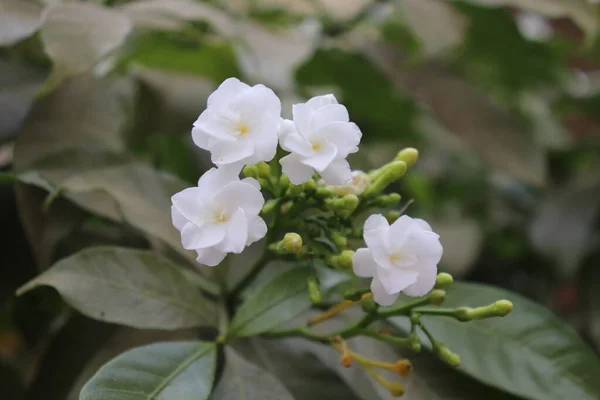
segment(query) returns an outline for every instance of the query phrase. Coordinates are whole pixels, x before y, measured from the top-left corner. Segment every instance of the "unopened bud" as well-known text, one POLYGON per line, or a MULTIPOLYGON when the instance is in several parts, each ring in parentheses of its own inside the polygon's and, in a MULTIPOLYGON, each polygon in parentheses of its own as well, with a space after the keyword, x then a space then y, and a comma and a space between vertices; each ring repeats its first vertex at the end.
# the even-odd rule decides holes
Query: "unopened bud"
POLYGON ((460 364, 460 358, 457 354, 453 352, 442 342, 436 341, 433 346, 433 350, 435 355, 441 360, 450 365, 457 368, 460 364))
POLYGON ((326 199, 325 203, 327 208, 339 215, 346 217, 350 216, 354 210, 358 207, 359 201, 358 197, 354 195, 347 195, 341 198, 332 198, 326 199))
POLYGON ((401 383, 397 382, 390 382, 387 387, 390 393, 393 397, 401 397, 403 396, 405 392, 405 388, 404 387, 401 383))
POLYGON ((316 191, 316 196, 319 198, 324 199, 329 198, 335 196, 335 194, 334 190, 330 187, 318 187, 316 191))
POLYGON ((243 169, 242 171, 246 177, 257 178, 258 178, 259 175, 257 167, 254 165, 246 165, 243 169))
POLYGON ((288 232, 290 233, 286 233, 281 243, 281 247, 286 251, 290 253, 298 253, 302 247, 303 243, 301 236, 299 234, 292 232, 288 232))
POLYGON ((313 304, 317 304, 321 302, 323 297, 320 289, 319 284, 315 276, 310 276, 307 280, 309 296, 310 299, 313 304))
POLYGON ((293 201, 288 201, 282 205, 280 211, 282 215, 284 215, 288 213, 289 211, 293 206, 293 201))
POLYGON ((406 172, 407 168, 407 164, 403 161, 394 161, 382 167, 377 173, 377 176, 374 181, 372 185, 364 192, 364 197, 374 197, 380 193, 392 183, 402 177, 406 172))
POLYGON ((399 375, 403 377, 407 376, 412 372, 413 368, 412 364, 409 360, 405 359, 404 359, 397 361, 395 364, 395 370, 398 374, 399 375))
POLYGON ((381 195, 377 197, 374 201, 374 205, 384 208, 387 207, 391 207, 395 206, 399 204, 401 199, 401 195, 397 193, 391 193, 389 194, 381 195))
POLYGON ((339 248, 345 248, 347 245, 347 238, 338 232, 336 231, 332 231, 331 233, 330 231, 330 236, 334 244, 339 248))
POLYGON ((450 274, 446 273, 439 273, 436 278, 435 287, 439 289, 448 287, 449 286, 453 283, 453 278, 450 274))
POLYGON ((419 155, 419 153, 417 149, 411 148, 405 148, 398 153, 395 159, 399 161, 402 161, 406 163, 408 167, 409 167, 415 164, 418 159, 419 155))
POLYGON ((258 173, 258 176, 265 179, 269 179, 271 175, 271 168, 268 164, 264 162, 261 162, 255 165, 258 173))
POLYGON ((429 298, 429 304, 438 305, 442 304, 445 300, 446 292, 443 290, 437 289, 433 289, 428 296, 429 298))
POLYGON ((304 184, 297 185, 291 184, 290 184, 287 189, 286 194, 289 197, 295 197, 302 193, 304 190, 304 184))
POLYGON ((352 365, 352 362, 353 360, 351 356, 347 354, 346 354, 341 357, 340 362, 343 367, 348 368, 352 365))
POLYGON ((421 342, 419 336, 415 333, 411 333, 409 336, 409 346, 412 350, 416 352, 420 352, 422 348, 421 342))
POLYGON ((509 314, 513 309, 513 303, 508 300, 505 299, 497 301, 494 303, 495 309, 497 314, 495 315, 498 316, 503 317, 509 314))
POLYGON ((317 185, 314 179, 310 178, 307 182, 304 183, 304 190, 307 192, 312 192, 316 191, 317 185))
POLYGON ((280 186, 283 191, 287 190, 287 189, 291 183, 288 177, 287 176, 282 174, 279 181, 280 186))
POLYGON ((513 306, 512 302, 505 300, 499 300, 487 306, 475 308, 463 307, 457 308, 454 312, 454 317, 460 321, 468 321, 496 317, 503 317, 509 314, 512 310, 513 306))
POLYGON ((371 183, 371 178, 367 174, 362 171, 352 171, 352 179, 346 183, 342 185, 333 187, 334 192, 339 196, 342 196, 350 194, 358 195, 362 194, 365 190, 371 183))
POLYGON ((364 312, 369 313, 376 311, 378 307, 377 303, 374 302, 372 298, 365 298, 360 304, 364 312))
POLYGON ((264 215, 268 215, 272 213, 276 207, 278 203, 278 201, 274 199, 273 199, 266 201, 261 211, 261 214, 264 215))
POLYGON ((387 212, 385 216, 389 224, 393 224, 397 219, 401 217, 402 214, 399 212, 395 210, 390 210, 392 211, 387 212))

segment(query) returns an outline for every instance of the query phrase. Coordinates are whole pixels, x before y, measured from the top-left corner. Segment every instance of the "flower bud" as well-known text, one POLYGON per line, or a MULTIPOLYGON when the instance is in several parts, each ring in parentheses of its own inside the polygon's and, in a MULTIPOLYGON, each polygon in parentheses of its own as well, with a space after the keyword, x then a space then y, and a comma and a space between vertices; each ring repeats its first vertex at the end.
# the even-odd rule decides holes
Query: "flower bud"
POLYGON ((261 212, 263 215, 267 215, 272 213, 276 207, 278 203, 278 200, 274 199, 270 199, 272 200, 268 200, 264 205, 261 211, 261 212))
POLYGON ((507 315, 512 311, 513 307, 513 303, 508 300, 504 299, 502 300, 496 301, 494 304, 496 315, 497 316, 503 317, 507 315))
POLYGON ((271 166, 264 162, 259 162, 261 163, 256 164, 257 173, 260 178, 269 179, 271 175, 271 166))
POLYGON ((290 233, 286 233, 281 243, 281 247, 287 252, 292 253, 298 253, 302 247, 303 243, 301 236, 299 234, 292 232, 288 232, 290 233))
POLYGON ((325 203, 328 209, 332 211, 341 216, 346 217, 350 216, 354 210, 358 207, 359 201, 358 197, 355 195, 347 195, 341 198, 332 198, 326 199, 325 203))
POLYGON ((341 365, 346 368, 349 368, 352 364, 353 359, 352 358, 349 354, 346 354, 342 356, 340 360, 341 365))
POLYGON ((395 159, 398 161, 404 161, 407 165, 409 167, 415 164, 418 159, 419 155, 419 153, 417 149, 411 148, 405 148, 398 153, 395 159))
POLYGON ((377 172, 376 177, 373 183, 364 193, 364 197, 373 197, 380 193, 392 183, 402 177, 406 172, 407 168, 407 164, 403 161, 393 161, 383 167, 377 172))
POLYGON ((512 310, 513 306, 512 302, 505 300, 499 300, 487 306, 475 308, 463 307, 457 308, 454 313, 454 317, 460 321, 466 321, 496 317, 503 317, 509 314, 512 310))
POLYGON ((448 287, 449 286, 453 283, 453 278, 450 274, 446 273, 439 273, 436 278, 435 287, 439 289, 448 287))
POLYGON ((442 304, 443 303, 445 299, 446 293, 444 290, 434 289, 436 290, 432 290, 428 296, 429 298, 429 304, 438 305, 442 304))
POLYGON ((413 333, 410 333, 408 337, 409 339, 409 346, 412 350, 416 352, 420 352, 422 348, 421 342, 419 337, 416 333, 412 332, 413 333))
POLYGON ((259 175, 257 167, 254 165, 246 165, 243 169, 242 171, 246 177, 257 178, 258 178, 259 175))
POLYGON ((312 192, 316 191, 317 185, 314 179, 310 178, 307 182, 304 183, 304 191, 308 192, 312 192))
POLYGON ((455 353, 450 350, 444 343, 439 341, 435 341, 433 345, 433 350, 435 355, 441 360, 454 367, 458 367, 460 364, 460 357, 455 353))
POLYGON ((347 246, 347 238, 338 232, 336 231, 330 231, 330 236, 334 244, 339 248, 343 248, 347 246))
POLYGON ((295 197, 302 193, 304 190, 304 184, 296 185, 290 184, 286 192, 286 195, 289 197, 295 197))
POLYGON ((284 215, 288 213, 293 206, 293 201, 288 201, 281 206, 280 211, 282 215, 284 215))
POLYGON ((358 195, 362 194, 369 185, 370 185, 371 181, 370 177, 362 171, 352 171, 352 179, 348 182, 342 185, 333 187, 333 191, 339 196, 342 196, 350 194, 358 195))
POLYGON ((334 190, 330 187, 324 186, 326 187, 321 187, 317 188, 316 192, 316 196, 319 198, 324 199, 329 198, 335 196, 335 194, 334 190))
POLYGON ((313 304, 317 304, 321 302, 323 297, 321 292, 320 289, 319 284, 315 276, 310 276, 307 280, 309 296, 310 299, 313 304))
POLYGON ((405 359, 404 359, 397 361, 395 364, 395 370, 400 376, 405 377, 409 375, 412 372, 413 368, 412 364, 409 360, 405 359))
POLYGON ((365 300, 360 303, 361 307, 362 308, 364 312, 369 313, 373 312, 377 310, 378 306, 373 300, 372 298, 366 298, 365 300))
POLYGON ((403 396, 405 392, 405 388, 404 387, 401 383, 397 382, 389 382, 387 386, 388 389, 390 393, 393 397, 401 397, 403 396))
POLYGON ((291 183, 288 177, 287 176, 282 174, 279 181, 280 186, 283 191, 287 190, 291 183))
POLYGON ((401 217, 402 214, 399 212, 395 210, 390 210, 392 211, 387 212, 385 216, 385 217, 389 223, 389 224, 393 224, 397 219, 401 217))
POLYGON ((397 193, 391 193, 389 194, 381 195, 377 197, 374 201, 374 205, 384 208, 387 207, 392 207, 399 204, 401 199, 401 195, 397 193))

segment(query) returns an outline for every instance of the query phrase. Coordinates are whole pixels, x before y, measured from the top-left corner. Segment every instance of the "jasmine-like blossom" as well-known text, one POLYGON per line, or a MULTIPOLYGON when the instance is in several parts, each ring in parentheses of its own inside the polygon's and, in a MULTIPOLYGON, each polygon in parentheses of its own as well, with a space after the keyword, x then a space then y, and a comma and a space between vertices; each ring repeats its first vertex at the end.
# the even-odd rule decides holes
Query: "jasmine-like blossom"
POLYGON ((368 247, 357 250, 353 258, 353 268, 356 275, 360 277, 372 277, 371 289, 375 301, 383 306, 388 306, 394 303, 397 297, 401 292, 409 296, 418 297, 423 296, 433 289, 437 274, 437 265, 442 257, 443 249, 438 236, 425 221, 403 215, 390 226, 386 218, 378 214, 369 217, 365 223, 363 236, 368 247))

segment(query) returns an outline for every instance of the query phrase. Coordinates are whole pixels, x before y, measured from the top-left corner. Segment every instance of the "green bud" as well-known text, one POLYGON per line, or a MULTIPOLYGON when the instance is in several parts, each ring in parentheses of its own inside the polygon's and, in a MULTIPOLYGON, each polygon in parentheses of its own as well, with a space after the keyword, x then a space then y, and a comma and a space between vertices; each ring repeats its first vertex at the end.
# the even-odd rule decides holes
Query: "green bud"
POLYGON ((304 184, 298 185, 296 185, 290 184, 286 192, 286 195, 289 197, 295 197, 301 194, 304 190, 304 184))
POLYGON ((497 317, 503 317, 509 314, 512 310, 513 306, 512 302, 505 300, 499 300, 487 306, 475 308, 463 307, 457 308, 454 312, 454 317, 460 321, 467 321, 497 317))
POLYGON ((335 268, 342 269, 351 269, 353 264, 352 263, 353 256, 355 251, 349 250, 344 250, 338 255, 330 256, 326 258, 326 263, 331 266, 335 268))
POLYGON ((359 201, 358 197, 355 195, 347 195, 341 198, 333 198, 325 199, 325 203, 328 209, 342 216, 346 217, 351 215, 354 210, 358 207, 359 201))
POLYGON ((393 224, 397 219, 401 217, 402 214, 399 212, 395 210, 390 210, 392 211, 387 212, 385 216, 385 217, 390 224, 393 224))
POLYGON ((362 308, 364 312, 369 313, 374 312, 378 307, 378 305, 374 302, 372 298, 368 298, 370 299, 366 299, 360 303, 361 307, 362 308))
POLYGON ((259 175, 257 167, 254 165, 246 165, 243 169, 242 171, 246 177, 257 178, 258 178, 259 175))
POLYGON ((286 190, 290 185, 291 183, 287 175, 281 175, 279 183, 282 190, 286 190))
POLYGON ((389 194, 381 195, 376 198, 374 202, 376 206, 384 208, 385 207, 392 207, 399 204, 401 199, 401 195, 397 193, 391 193, 389 194))
POLYGON ((272 200, 268 200, 264 205, 261 211, 262 214, 264 215, 268 215, 272 213, 276 207, 278 203, 278 200, 274 199, 270 199, 272 200))
POLYGON ((317 304, 321 302, 323 297, 321 292, 320 289, 319 284, 315 276, 310 276, 307 280, 309 296, 310 299, 313 304, 317 304))
POLYGON ((338 248, 342 248, 347 246, 347 238, 338 232, 336 231, 330 231, 330 236, 333 242, 338 248))
POLYGON ((357 196, 355 195, 347 195, 342 198, 342 199, 344 210, 349 216, 357 208, 359 204, 359 200, 357 196))
POLYGON ((265 179, 269 179, 271 175, 271 168, 268 164, 264 162, 259 162, 261 163, 256 164, 257 172, 258 172, 258 176, 265 179))
POLYGON ((406 163, 408 167, 409 167, 415 164, 418 159, 419 155, 419 153, 417 149, 411 148, 405 148, 398 153, 395 159, 398 161, 402 161, 406 163))
POLYGON ((303 243, 302 237, 298 234, 293 232, 288 232, 290 233, 286 233, 282 241, 281 242, 281 246, 286 252, 291 253, 298 253, 302 247, 303 243))
POLYGON ((304 190, 307 192, 313 192, 316 190, 317 186, 317 185, 314 179, 310 179, 305 183, 304 184, 304 190))
POLYGON ((443 303, 445 299, 446 293, 444 290, 434 289, 436 290, 431 291, 429 295, 428 294, 429 300, 429 304, 438 305, 442 304, 443 303))
POLYGON ((412 350, 416 352, 420 352, 422 348, 421 342, 419 337, 416 333, 413 333, 409 334, 409 346, 412 350))
POLYGON ((335 195, 335 193, 333 189, 329 187, 318 187, 316 191, 316 196, 319 198, 324 199, 328 198, 336 196, 335 195))
POLYGON ((440 288, 445 288, 449 286, 453 283, 453 278, 450 274, 446 273, 439 273, 437 276, 435 284, 435 288, 442 289, 440 288))
POLYGON ((513 303, 508 300, 504 299, 495 302, 494 305, 496 313, 496 316, 503 317, 507 315, 512 311, 513 307, 513 303))
POLYGON ((433 345, 433 350, 435 355, 441 360, 454 367, 458 367, 460 364, 460 357, 455 353, 450 350, 444 343, 439 341, 435 341, 433 345))
POLYGON ((364 195, 366 197, 373 197, 377 195, 387 188, 390 184, 402 177, 406 172, 407 168, 407 164, 403 161, 394 161, 389 163, 380 169, 373 183, 370 187, 365 190, 364 195))
POLYGON ((284 215, 288 213, 289 211, 293 206, 293 201, 288 201, 282 205, 280 211, 282 215, 284 215))

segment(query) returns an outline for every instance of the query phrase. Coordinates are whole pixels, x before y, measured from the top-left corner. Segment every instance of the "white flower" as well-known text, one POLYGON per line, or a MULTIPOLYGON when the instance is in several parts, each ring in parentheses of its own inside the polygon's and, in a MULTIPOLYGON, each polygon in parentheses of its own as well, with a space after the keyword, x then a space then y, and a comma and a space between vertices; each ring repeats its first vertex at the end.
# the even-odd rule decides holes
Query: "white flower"
POLYGON ((172 196, 172 220, 174 225, 181 233, 182 244, 185 249, 197 251, 198 262, 210 266, 214 266, 220 263, 228 252, 241 253, 245 247, 265 236, 267 229, 265 222, 259 215, 264 202, 258 182, 251 178, 239 179, 237 169, 225 166, 218 169, 214 168, 208 171, 199 179, 198 187, 188 188, 172 196))
POLYGON ((297 184, 303 183, 310 179, 314 172, 318 172, 328 185, 342 185, 351 179, 352 175, 349 164, 345 159, 349 154, 358 151, 358 146, 362 135, 358 127, 349 121, 348 111, 344 106, 339 104, 332 94, 314 97, 306 103, 293 105, 293 122, 285 119, 282 123, 280 138, 280 144, 283 149, 292 153, 280 159, 283 171, 289 178, 292 183, 297 184))
POLYGON ((552 28, 545 17, 534 12, 523 11, 519 13, 516 18, 517 25, 523 37, 533 41, 545 41, 551 38, 553 34, 552 28))
POLYGON ((272 90, 262 85, 250 86, 234 78, 228 78, 208 98, 206 110, 202 113, 194 124, 192 135, 195 144, 201 148, 210 151, 212 162, 218 166, 236 163, 240 170, 244 164, 253 164, 263 161, 270 161, 276 153, 281 115, 281 102, 272 90))
POLYGON ((371 183, 371 180, 367 174, 360 170, 352 171, 352 176, 351 180, 340 186, 333 186, 334 192, 339 196, 343 196, 351 194, 358 195, 362 194, 371 183))
POLYGON ((416 297, 425 295, 434 287, 437 274, 437 265, 441 258, 443 249, 438 236, 425 221, 406 216, 402 216, 390 226, 385 218, 380 214, 370 216, 365 223, 363 236, 368 247, 357 250, 353 258, 353 268, 356 275, 360 277, 372 277, 371 290, 374 296, 374 300, 381 305, 386 306, 393 304, 400 292, 410 296, 416 297))

